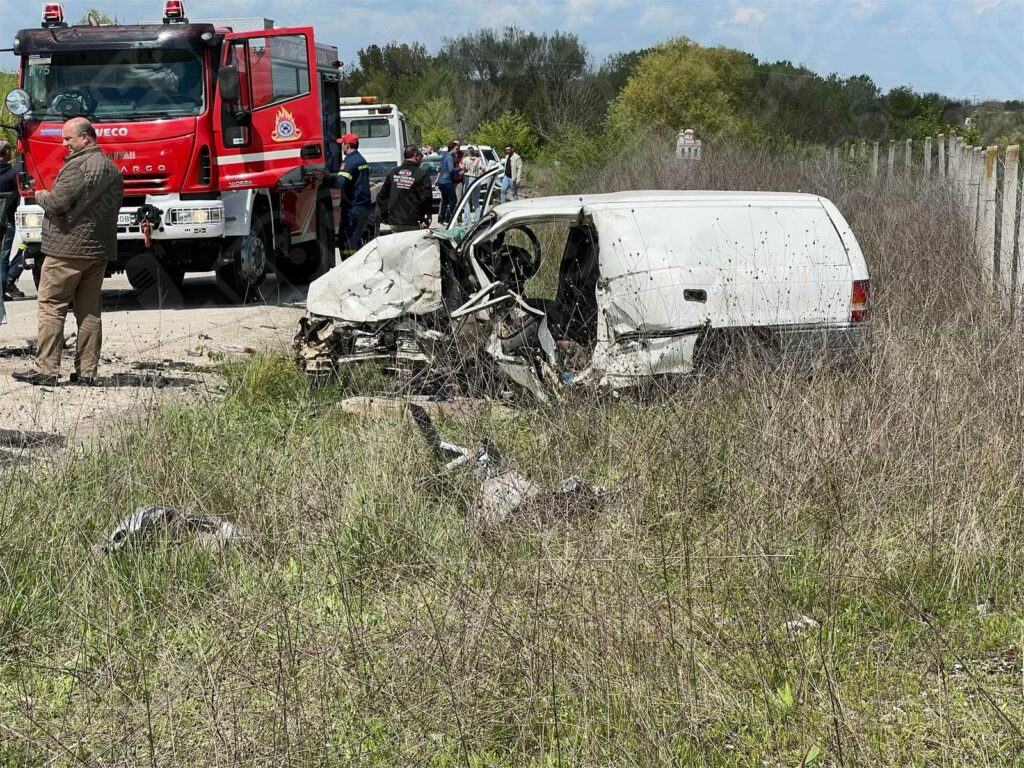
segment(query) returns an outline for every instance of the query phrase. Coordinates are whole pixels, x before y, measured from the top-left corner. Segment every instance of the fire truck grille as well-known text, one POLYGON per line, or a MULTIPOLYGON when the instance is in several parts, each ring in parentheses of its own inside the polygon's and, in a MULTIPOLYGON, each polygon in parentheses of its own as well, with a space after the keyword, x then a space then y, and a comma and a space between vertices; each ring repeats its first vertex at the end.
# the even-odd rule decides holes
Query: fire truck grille
POLYGON ((169 175, 164 173, 152 174, 143 174, 124 174, 124 194, 126 195, 160 191, 165 191, 169 180, 169 175))

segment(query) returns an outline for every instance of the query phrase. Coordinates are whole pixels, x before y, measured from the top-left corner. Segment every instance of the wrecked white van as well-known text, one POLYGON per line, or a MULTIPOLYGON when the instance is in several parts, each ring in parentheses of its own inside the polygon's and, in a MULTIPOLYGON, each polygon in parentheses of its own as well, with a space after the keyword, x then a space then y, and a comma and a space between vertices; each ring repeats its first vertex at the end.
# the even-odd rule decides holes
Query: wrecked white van
POLYGON ((426 231, 380 237, 311 285, 304 319, 296 340, 300 363, 312 374, 329 373, 350 362, 375 358, 398 370, 436 366, 457 367, 461 361, 486 359, 505 377, 543 399, 554 387, 591 382, 621 388, 654 376, 691 372, 701 351, 715 348, 713 341, 741 333, 773 347, 818 356, 828 349, 860 356, 869 342, 869 276, 863 254, 846 220, 828 199, 808 194, 744 192, 632 191, 608 194, 525 199, 495 207, 470 228, 453 233, 426 231))

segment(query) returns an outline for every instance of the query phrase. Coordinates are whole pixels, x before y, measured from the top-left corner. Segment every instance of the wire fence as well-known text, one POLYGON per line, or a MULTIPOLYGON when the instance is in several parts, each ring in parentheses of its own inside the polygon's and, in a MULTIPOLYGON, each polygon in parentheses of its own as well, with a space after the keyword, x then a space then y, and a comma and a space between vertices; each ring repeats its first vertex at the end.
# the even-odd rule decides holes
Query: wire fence
POLYGON ((890 141, 887 152, 883 154, 880 142, 856 142, 832 149, 830 160, 835 167, 846 165, 863 169, 874 178, 883 180, 916 179, 949 184, 961 200, 974 233, 979 266, 993 290, 994 296, 1000 307, 1015 322, 1024 323, 1024 267, 1020 263, 1024 245, 1024 223, 1021 216, 1022 180, 1020 146, 975 146, 966 144, 962 137, 940 135, 920 140, 890 141))

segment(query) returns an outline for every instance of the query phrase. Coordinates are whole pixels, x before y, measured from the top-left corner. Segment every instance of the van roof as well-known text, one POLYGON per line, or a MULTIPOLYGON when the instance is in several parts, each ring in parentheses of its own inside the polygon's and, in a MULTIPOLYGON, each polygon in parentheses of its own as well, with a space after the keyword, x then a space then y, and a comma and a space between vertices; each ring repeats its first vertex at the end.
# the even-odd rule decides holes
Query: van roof
POLYGON ((733 205, 741 204, 763 205, 810 206, 821 205, 822 197, 805 193, 737 191, 669 190, 633 190, 612 193, 554 196, 522 199, 497 206, 496 211, 501 216, 528 211, 535 214, 564 215, 573 215, 581 209, 596 210, 634 205, 639 206, 671 204, 696 205, 711 203, 733 205))

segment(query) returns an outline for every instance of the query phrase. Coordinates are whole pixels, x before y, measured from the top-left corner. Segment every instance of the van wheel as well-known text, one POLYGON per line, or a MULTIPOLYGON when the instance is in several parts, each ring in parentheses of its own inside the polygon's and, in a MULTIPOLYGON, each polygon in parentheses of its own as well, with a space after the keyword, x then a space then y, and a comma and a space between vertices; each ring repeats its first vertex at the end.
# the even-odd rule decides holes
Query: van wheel
POLYGON ((274 267, 279 280, 295 285, 305 285, 333 266, 335 250, 335 235, 332 224, 330 210, 326 202, 320 201, 316 207, 316 239, 292 248, 289 254, 283 256, 279 255, 274 267))
POLYGON ((252 219, 249 235, 233 238, 224 247, 222 262, 216 269, 216 279, 218 287, 229 301, 239 304, 254 300, 259 295, 259 287, 266 275, 272 246, 270 222, 267 214, 256 214, 252 219))
POLYGON ((163 264, 153 253, 144 253, 129 259, 125 266, 126 276, 143 308, 178 307, 183 303, 182 285, 184 278, 184 271, 180 267, 163 264))

